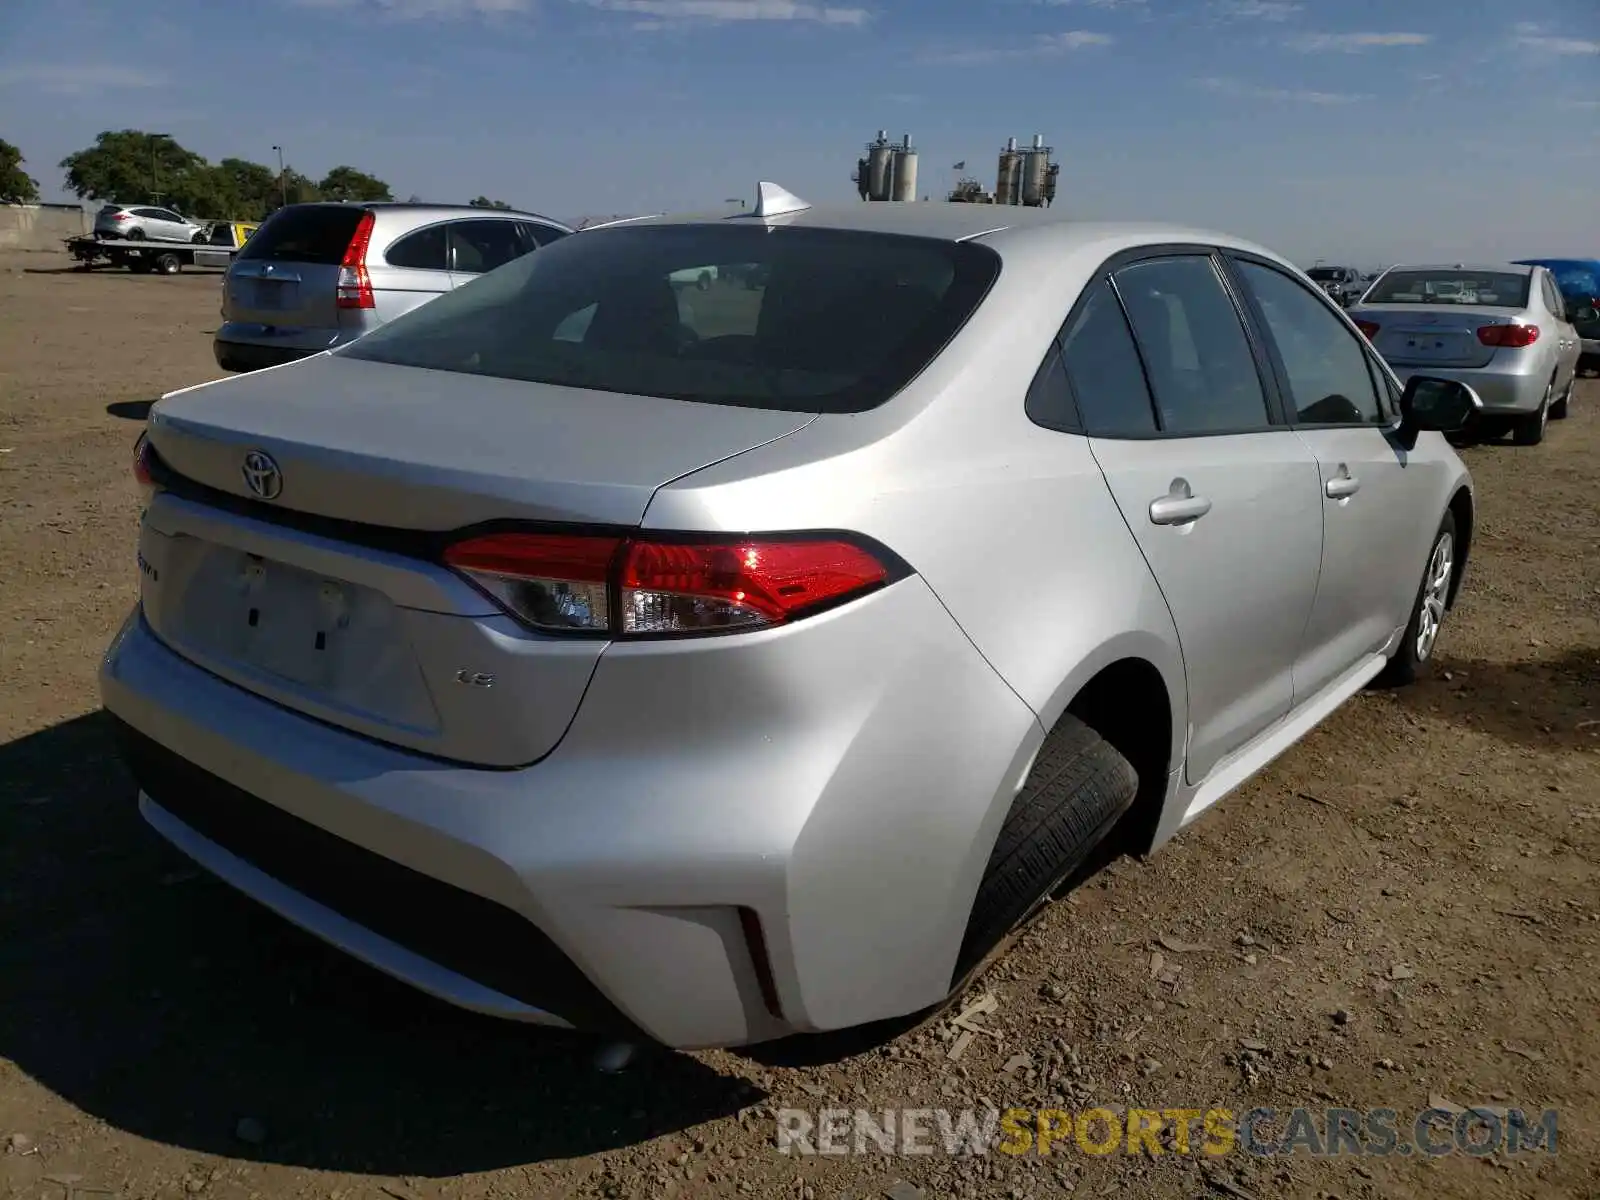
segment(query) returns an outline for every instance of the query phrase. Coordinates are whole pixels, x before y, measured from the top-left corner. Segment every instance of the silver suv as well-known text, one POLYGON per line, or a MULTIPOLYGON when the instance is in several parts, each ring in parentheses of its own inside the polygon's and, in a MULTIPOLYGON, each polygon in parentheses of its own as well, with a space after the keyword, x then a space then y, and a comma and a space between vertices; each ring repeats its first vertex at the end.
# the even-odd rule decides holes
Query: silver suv
POLYGON ((223 321, 214 338, 215 359, 224 370, 242 372, 295 360, 337 347, 463 283, 573 232, 568 226, 539 215, 508 210, 401 203, 314 203, 288 206, 271 215, 236 257, 224 280, 223 321))

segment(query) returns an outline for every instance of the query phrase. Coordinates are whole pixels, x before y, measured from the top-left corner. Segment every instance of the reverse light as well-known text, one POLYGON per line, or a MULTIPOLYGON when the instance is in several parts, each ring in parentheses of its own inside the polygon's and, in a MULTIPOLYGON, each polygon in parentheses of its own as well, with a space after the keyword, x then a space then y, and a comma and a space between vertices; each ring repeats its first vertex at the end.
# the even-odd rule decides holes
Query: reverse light
POLYGON ((889 562, 848 538, 829 536, 714 540, 526 533, 506 533, 470 538, 447 549, 443 560, 519 620, 542 632, 637 637, 731 633, 777 626, 864 594, 891 581, 898 572, 889 562))
POLYGON ((375 297, 365 261, 375 222, 374 214, 369 210, 364 212, 341 259, 336 286, 336 307, 343 309, 374 309, 375 297))
POLYGON ((1535 343, 1538 339, 1540 330, 1537 326, 1518 324, 1495 324, 1480 327, 1475 331, 1478 339, 1484 346, 1506 348, 1525 348, 1535 343))

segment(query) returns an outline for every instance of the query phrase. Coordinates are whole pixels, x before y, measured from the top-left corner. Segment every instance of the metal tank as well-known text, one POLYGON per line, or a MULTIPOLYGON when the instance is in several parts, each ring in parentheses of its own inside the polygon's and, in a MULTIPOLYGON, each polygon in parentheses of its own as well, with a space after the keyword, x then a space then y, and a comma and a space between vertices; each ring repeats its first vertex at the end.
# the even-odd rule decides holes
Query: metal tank
POLYGON ((891 171, 891 199, 900 202, 914 201, 916 197, 918 166, 918 154, 912 147, 911 135, 907 132, 902 144, 893 151, 891 171))
POLYGON ((1035 135, 1032 146, 1022 158, 1020 200, 1023 205, 1037 207, 1045 205, 1045 189, 1050 163, 1051 149, 1044 146, 1042 135, 1035 135))
POLYGON ((888 141, 886 131, 880 129, 876 140, 868 145, 867 172, 867 199, 874 201, 885 201, 890 198, 892 165, 894 149, 888 141))
POLYGON ((1017 151, 1015 138, 1009 138, 999 157, 995 195, 995 203, 1008 205, 1017 203, 1021 179, 1021 157, 1017 151))
POLYGON ((1057 193, 1057 180, 1060 169, 1060 165, 1056 163, 1051 163, 1046 173, 1043 193, 1045 206, 1052 206, 1057 193))

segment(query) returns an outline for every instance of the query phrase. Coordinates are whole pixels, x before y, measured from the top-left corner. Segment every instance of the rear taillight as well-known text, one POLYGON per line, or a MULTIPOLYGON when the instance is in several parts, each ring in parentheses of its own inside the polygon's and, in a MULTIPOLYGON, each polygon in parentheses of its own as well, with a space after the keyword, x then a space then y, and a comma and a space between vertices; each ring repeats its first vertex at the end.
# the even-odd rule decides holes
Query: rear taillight
POLYGON ((1497 324, 1479 327, 1476 331, 1477 338, 1484 346, 1506 348, 1524 348, 1535 343, 1539 336, 1539 328, 1535 326, 1516 324, 1497 324))
POLYGON ((374 225, 374 215, 370 210, 363 213, 347 247, 340 264, 336 288, 336 306, 342 309, 371 309, 375 307, 375 299, 365 260, 374 225))
POLYGON ((133 476, 147 504, 157 489, 154 473, 155 451, 146 432, 142 432, 135 445, 133 455, 133 476))
POLYGON ((831 536, 734 539, 724 540, 520 533, 503 533, 471 538, 447 549, 444 561, 522 622, 543 632, 634 637, 654 637, 737 632, 779 625, 864 594, 891 581, 901 568, 851 539, 831 536))
POLYGON ((1380 330, 1381 326, 1374 322, 1363 320, 1356 320, 1355 323, 1357 327, 1367 339, 1371 340, 1380 330))

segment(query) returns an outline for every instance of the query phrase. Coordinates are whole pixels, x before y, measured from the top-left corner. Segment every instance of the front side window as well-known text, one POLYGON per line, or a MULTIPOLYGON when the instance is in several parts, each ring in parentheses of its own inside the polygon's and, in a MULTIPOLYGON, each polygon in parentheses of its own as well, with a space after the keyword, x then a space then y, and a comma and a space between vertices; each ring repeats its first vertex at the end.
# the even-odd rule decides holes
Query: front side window
POLYGON ((452 223, 449 227, 453 269, 459 272, 481 274, 509 263, 532 248, 524 242, 518 223, 511 220, 466 220, 452 223))
POLYGON ((1197 255, 1155 259, 1125 267, 1114 276, 1144 361, 1163 432, 1190 434, 1239 432, 1269 428, 1271 421, 1260 376, 1240 317, 1209 256, 1197 255))
POLYGON ((905 385, 937 355, 983 300, 999 271, 999 259, 987 246, 897 235, 728 222, 600 229, 561 239, 382 326, 338 352, 353 358, 579 388, 801 412, 859 412, 877 406, 905 385))
POLYGON ((1261 311, 1269 334, 1278 352, 1298 422, 1306 424, 1355 424, 1378 423, 1384 419, 1373 384, 1367 356, 1353 332, 1314 294, 1286 274, 1255 262, 1241 261, 1236 264, 1245 286, 1261 311))

